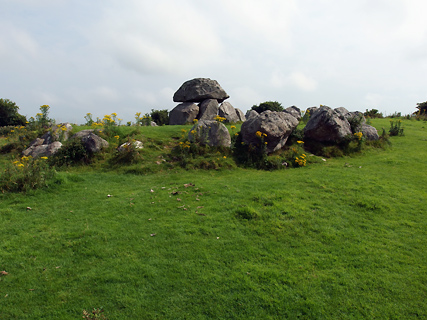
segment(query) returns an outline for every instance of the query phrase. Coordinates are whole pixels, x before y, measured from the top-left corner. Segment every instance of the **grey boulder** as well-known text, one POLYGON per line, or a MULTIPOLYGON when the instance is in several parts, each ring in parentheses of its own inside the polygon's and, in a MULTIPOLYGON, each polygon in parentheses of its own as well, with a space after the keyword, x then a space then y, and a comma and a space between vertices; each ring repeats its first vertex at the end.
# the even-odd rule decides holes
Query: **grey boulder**
POLYGON ((225 125, 217 121, 209 120, 201 120, 196 124, 194 125, 190 131, 188 137, 189 141, 194 142, 198 142, 203 145, 216 146, 230 147, 231 143, 231 138, 229 132, 225 126, 225 125))
POLYGON ((169 116, 169 124, 172 125, 184 125, 184 124, 192 122, 198 116, 199 112, 199 107, 197 104, 190 102, 187 102, 180 104, 170 111, 169 116))
POLYGON ((212 80, 208 78, 196 78, 191 80, 184 82, 180 88, 176 91, 173 97, 173 102, 201 102, 207 99, 215 99, 221 102, 230 97, 219 84, 216 80, 212 80))

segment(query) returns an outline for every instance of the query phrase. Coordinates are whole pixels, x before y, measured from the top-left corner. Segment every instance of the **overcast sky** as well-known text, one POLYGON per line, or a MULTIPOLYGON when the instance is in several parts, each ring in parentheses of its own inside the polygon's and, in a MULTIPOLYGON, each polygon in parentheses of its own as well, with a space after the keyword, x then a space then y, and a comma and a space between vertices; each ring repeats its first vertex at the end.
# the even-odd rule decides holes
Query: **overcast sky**
POLYGON ((217 80, 230 96, 229 103, 245 112, 253 105, 267 100, 280 101, 284 107, 295 105, 302 109, 323 104, 334 108, 343 106, 351 111, 376 108, 388 115, 396 111, 408 114, 416 110, 416 103, 427 101, 427 0, 212 0, 0 0, 0 98, 7 98, 17 103, 21 114, 34 117, 41 105, 48 104, 51 108, 50 116, 58 121, 84 123, 84 115, 89 112, 98 117, 115 112, 126 121, 133 120, 136 112, 146 113, 153 109, 173 109, 177 104, 172 101, 173 93, 186 81, 200 76, 217 80))

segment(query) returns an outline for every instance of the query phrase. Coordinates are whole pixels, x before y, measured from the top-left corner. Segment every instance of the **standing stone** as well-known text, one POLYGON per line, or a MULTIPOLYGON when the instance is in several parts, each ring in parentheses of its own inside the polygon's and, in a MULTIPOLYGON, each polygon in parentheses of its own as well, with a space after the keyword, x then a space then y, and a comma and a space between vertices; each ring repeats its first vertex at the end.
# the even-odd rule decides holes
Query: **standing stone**
POLYGON ((108 147, 109 143, 105 140, 93 133, 89 133, 89 134, 82 137, 81 140, 86 150, 90 153, 96 153, 100 151, 104 148, 108 147))
POLYGON ((283 111, 288 113, 290 114, 296 118, 298 119, 296 120, 301 120, 301 111, 298 107, 294 106, 292 106, 287 108, 283 111))
POLYGON ((284 146, 289 136, 298 125, 299 121, 289 113, 267 110, 263 112, 258 116, 251 117, 242 124, 241 131, 242 141, 249 145, 258 145, 263 142, 267 142, 267 153, 271 153, 280 149, 284 146), (257 130, 266 135, 262 141, 256 134, 257 130))
POLYGON ((337 142, 341 140, 346 136, 352 134, 350 125, 346 118, 339 113, 326 106, 322 106, 314 112, 311 116, 309 121, 304 129, 304 136, 310 139, 322 142, 337 142))
POLYGON ((366 124, 362 124, 361 131, 364 137, 368 140, 378 140, 379 138, 378 132, 377 131, 375 127, 366 124))
POLYGON ((197 124, 192 127, 188 136, 189 141, 194 142, 196 141, 203 145, 216 146, 230 147, 231 143, 231 138, 229 132, 225 126, 225 125, 217 121, 209 120, 200 120, 197 124))
POLYGON ((213 120, 218 113, 219 108, 219 104, 217 100, 215 99, 207 99, 205 100, 199 104, 199 114, 197 118, 200 120, 213 120))
POLYGON ((225 118, 227 122, 235 122, 233 123, 240 121, 235 109, 230 103, 226 101, 221 104, 219 108, 219 116, 223 117, 225 118))
POLYGON ((235 108, 236 113, 239 120, 237 121, 242 122, 246 121, 246 118, 244 112, 237 108, 235 108))
POLYGON ((259 115, 259 113, 257 111, 253 110, 248 110, 246 114, 246 119, 248 120, 254 117, 258 117, 259 115))
POLYGON ((219 84, 216 80, 212 80, 208 78, 196 78, 185 82, 175 93, 173 97, 173 102, 201 102, 207 99, 215 99, 221 102, 230 97, 219 84))
POLYGON ((174 109, 170 111, 169 118, 169 125, 184 125, 184 124, 192 122, 196 118, 199 113, 199 106, 196 104, 191 102, 187 102, 178 105, 174 109))

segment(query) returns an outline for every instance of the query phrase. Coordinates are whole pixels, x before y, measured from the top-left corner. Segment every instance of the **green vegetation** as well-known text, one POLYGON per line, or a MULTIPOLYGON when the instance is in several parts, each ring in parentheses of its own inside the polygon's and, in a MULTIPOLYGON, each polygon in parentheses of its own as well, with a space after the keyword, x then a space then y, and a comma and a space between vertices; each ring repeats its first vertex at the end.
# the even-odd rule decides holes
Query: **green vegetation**
POLYGON ((169 123, 169 112, 167 109, 161 110, 156 110, 152 109, 150 115, 152 119, 156 124, 160 126, 163 125, 168 125, 169 123))
MULTIPOLYGON (((324 159, 306 154, 308 166, 292 165, 298 168, 270 172, 233 166, 218 166, 217 170, 185 170, 168 154, 183 141, 181 129, 189 131, 192 126, 134 127, 118 127, 119 138, 108 135, 112 149, 83 166, 63 166, 47 188, 18 193, 0 193, 0 319, 35 319, 48 318, 71 319, 372 319, 422 319, 427 317, 426 286, 427 245, 426 192, 427 136, 425 122, 402 120, 406 135, 391 137, 392 149, 365 148, 351 156, 324 159), (114 161, 113 149, 129 137, 140 139, 145 145, 139 153, 144 160, 124 165, 114 161)), ((0 168, 5 169, 11 162, 11 154, 0 154, 0 168)), ((379 129, 389 126, 389 119, 372 119, 372 125, 379 129)), ((233 163, 231 157, 217 154, 217 163, 233 163)), ((302 143, 296 142, 294 157, 301 154, 302 143)), ((8 141, 1 137, 0 147, 7 145, 8 141)), ((210 163, 212 155, 204 160, 210 163)))
POLYGON ((25 125, 26 121, 26 117, 18 113, 19 108, 16 104, 16 103, 8 99, 6 99, 0 98, 0 127, 7 126, 18 126, 25 125))
POLYGON ((250 109, 257 111, 255 112, 261 113, 267 110, 276 111, 283 111, 284 109, 280 102, 274 101, 267 101, 262 103, 258 104, 260 105, 255 105, 250 109))

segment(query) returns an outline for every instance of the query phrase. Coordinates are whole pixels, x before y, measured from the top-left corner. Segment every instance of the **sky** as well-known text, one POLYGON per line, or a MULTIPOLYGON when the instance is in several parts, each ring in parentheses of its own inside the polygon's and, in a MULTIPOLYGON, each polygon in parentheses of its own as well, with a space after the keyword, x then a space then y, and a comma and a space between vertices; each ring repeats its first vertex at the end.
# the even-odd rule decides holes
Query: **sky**
POLYGON ((28 117, 36 115, 41 105, 50 105, 50 117, 59 122, 85 123, 84 116, 90 112, 94 118, 115 112, 124 122, 134 120, 135 112, 148 113, 152 110, 172 109, 178 104, 172 101, 173 95, 185 81, 195 78, 210 78, 216 80, 230 96, 228 102, 245 112, 255 105, 265 101, 279 101, 285 108, 294 105, 304 110, 308 107, 323 105, 346 108, 350 111, 363 111, 374 108, 387 115, 397 112, 408 114, 416 111, 416 103, 427 101, 427 24, 425 20, 427 1, 421 0, 189 0, 0 0, 0 98, 13 100, 20 107, 19 112, 28 117))

